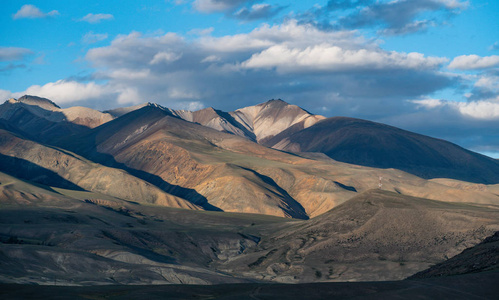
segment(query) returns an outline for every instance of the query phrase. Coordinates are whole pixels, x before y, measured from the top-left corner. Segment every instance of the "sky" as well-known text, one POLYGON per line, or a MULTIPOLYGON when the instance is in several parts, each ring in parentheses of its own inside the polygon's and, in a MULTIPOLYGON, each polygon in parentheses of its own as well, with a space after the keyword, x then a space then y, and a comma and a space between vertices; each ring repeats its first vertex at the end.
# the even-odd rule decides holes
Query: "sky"
POLYGON ((0 20, 0 101, 28 94, 49 98, 62 107, 85 106, 101 110, 150 102, 176 109, 196 110, 208 107, 229 111, 275 99, 282 99, 316 114, 355 117, 384 123, 449 141, 492 157, 499 158, 499 17, 499 0, 327 0, 319 1, 190 0, 54 1, 1 1, 0 20))

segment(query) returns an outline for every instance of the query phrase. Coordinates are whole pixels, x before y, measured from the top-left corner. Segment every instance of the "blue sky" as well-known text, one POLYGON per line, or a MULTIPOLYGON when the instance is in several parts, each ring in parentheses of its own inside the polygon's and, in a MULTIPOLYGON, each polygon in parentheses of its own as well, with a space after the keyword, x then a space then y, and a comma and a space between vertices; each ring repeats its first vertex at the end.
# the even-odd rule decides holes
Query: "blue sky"
POLYGON ((413 131, 448 140, 473 150, 499 158, 499 5, 499 1, 485 0, 388 0, 260 1, 235 0, 81 1, 15 1, 2 1, 0 13, 0 98, 18 97, 27 93, 49 98, 63 107, 81 105, 103 110, 120 106, 127 106, 149 101, 173 108, 193 110, 211 106, 228 111, 277 97, 324 116, 347 116, 379 121, 413 131))

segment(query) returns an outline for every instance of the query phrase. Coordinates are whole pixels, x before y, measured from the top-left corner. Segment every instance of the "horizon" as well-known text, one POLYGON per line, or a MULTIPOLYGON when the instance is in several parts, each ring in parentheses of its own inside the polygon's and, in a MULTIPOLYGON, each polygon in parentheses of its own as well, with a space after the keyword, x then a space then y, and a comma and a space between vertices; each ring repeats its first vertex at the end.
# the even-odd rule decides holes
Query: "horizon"
POLYGON ((499 3, 491 1, 436 0, 360 1, 303 1, 299 3, 284 1, 206 0, 178 1, 125 2, 118 7, 109 1, 72 1, 66 4, 55 1, 11 1, 4 3, 0 21, 3 29, 0 38, 0 97, 6 99, 30 94, 50 99, 62 107, 82 106, 103 110, 152 102, 174 109, 196 110, 208 107, 229 111, 279 98, 313 113, 326 116, 343 116, 371 120, 426 135, 450 141, 463 147, 499 159, 499 35, 491 28, 498 28, 499 20, 494 16, 499 9, 499 3))

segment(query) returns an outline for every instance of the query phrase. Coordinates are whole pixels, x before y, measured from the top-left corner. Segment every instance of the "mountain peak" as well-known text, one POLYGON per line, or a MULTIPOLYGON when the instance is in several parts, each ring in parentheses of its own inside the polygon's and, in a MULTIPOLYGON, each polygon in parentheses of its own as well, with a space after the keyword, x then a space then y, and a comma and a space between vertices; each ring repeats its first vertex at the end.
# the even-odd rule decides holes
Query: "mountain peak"
POLYGON ((196 111, 194 112, 213 112, 215 113, 219 110, 214 109, 216 108, 210 107, 206 107, 208 108, 204 108, 196 111))
POLYGON ((168 109, 163 106, 159 104, 152 102, 148 102, 144 105, 142 106, 147 106, 159 108, 163 110, 164 110, 168 109))
POLYGON ((50 110, 54 110, 61 109, 59 106, 52 101, 48 99, 40 97, 29 95, 25 95, 16 100, 12 99, 9 100, 10 103, 14 102, 27 104, 28 105, 33 105, 38 106, 44 109, 50 110))
POLYGON ((285 101, 281 99, 272 99, 260 104, 262 106, 275 106, 282 107, 290 105, 290 104, 285 101))

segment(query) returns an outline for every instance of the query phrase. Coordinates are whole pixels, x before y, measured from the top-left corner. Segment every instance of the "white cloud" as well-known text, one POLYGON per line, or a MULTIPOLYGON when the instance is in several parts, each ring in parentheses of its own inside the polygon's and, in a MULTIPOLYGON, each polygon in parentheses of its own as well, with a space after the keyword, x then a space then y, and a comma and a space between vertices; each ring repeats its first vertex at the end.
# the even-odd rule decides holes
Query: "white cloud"
POLYGON ((30 49, 14 47, 0 47, 0 61, 9 61, 20 60, 24 58, 27 55, 33 54, 33 53, 30 49))
POLYGON ((114 18, 115 17, 111 14, 104 14, 98 13, 100 14, 94 14, 90 13, 85 16, 82 18, 78 20, 81 21, 87 22, 93 24, 99 23, 104 20, 113 20, 114 18))
POLYGON ((217 62, 221 61, 221 58, 215 55, 212 55, 208 56, 201 60, 202 64, 203 63, 217 62))
POLYGON ((35 6, 33 5, 28 4, 22 6, 19 11, 18 11, 13 15, 13 19, 32 18, 38 18, 53 17, 59 15, 59 13, 57 10, 53 10, 47 13, 45 13, 35 6))
MULTIPOLYGON (((336 94, 332 110, 340 114, 349 114, 353 109, 366 114, 357 117, 373 118, 373 114, 387 114, 369 104, 382 101, 387 103, 388 110, 396 110, 401 99, 416 98, 452 84, 457 79, 438 70, 446 58, 428 57, 418 53, 389 52, 382 49, 375 40, 367 40, 354 31, 322 31, 311 25, 300 24, 294 19, 279 25, 262 25, 248 33, 216 37, 209 35, 187 38, 174 33, 146 35, 136 32, 116 37, 108 46, 90 49, 85 57, 96 69, 95 78, 109 81, 108 86, 115 89, 115 95, 119 95, 125 87, 135 88, 141 98, 156 101, 168 107, 177 108, 188 99, 201 99, 212 106, 222 109, 235 109, 232 99, 239 99, 241 105, 250 105, 258 101, 265 101, 269 97, 279 97, 300 104, 301 99, 313 99, 305 103, 310 108, 328 106, 331 93, 336 94)), ((133 98, 122 96, 120 101, 133 98)))
POLYGON ((441 3, 447 7, 447 8, 454 9, 464 9, 468 7, 469 5, 469 1, 450 0, 437 0, 434 2, 441 3))
POLYGON ((421 100, 416 100, 410 101, 418 105, 419 108, 423 107, 427 109, 443 108, 447 108, 459 112, 462 116, 469 117, 474 119, 491 120, 499 120, 499 102, 487 101, 478 101, 462 102, 450 101, 434 99, 425 99, 421 100))
POLYGON ((129 87, 121 90, 117 99, 118 104, 122 105, 125 104, 138 104, 143 102, 141 96, 136 88, 133 88, 129 87))
POLYGON ((175 33, 168 33, 160 36, 148 37, 143 37, 141 33, 137 32, 133 32, 128 35, 121 35, 114 39, 110 46, 91 49, 86 53, 86 59, 90 61, 97 66, 111 65, 110 66, 122 68, 126 66, 131 66, 141 68, 152 60, 157 53, 167 51, 171 48, 182 48, 184 44, 184 39, 175 33))
POLYGON ((13 97, 13 96, 12 92, 8 91, 9 90, 4 90, 0 89, 0 101, 4 101, 9 99, 13 97))
POLYGON ((96 33, 94 33, 91 31, 87 33, 82 37, 82 43, 85 44, 91 44, 96 43, 100 41, 102 41, 108 38, 108 34, 106 33, 102 34, 96 33))
POLYGON ((468 70, 477 70, 490 68, 499 66, 499 56, 495 55, 482 57, 477 55, 464 55, 456 57, 452 60, 448 67, 451 69, 468 70))
POLYGON ((437 99, 424 99, 420 100, 415 100, 409 101, 416 104, 418 108, 422 108, 422 107, 431 109, 444 106, 445 104, 445 102, 441 100, 437 99))
POLYGON ((482 76, 475 82, 474 86, 480 88, 486 89, 490 91, 497 92, 499 93, 499 76, 482 76))
POLYGON ((34 95, 50 99, 56 102, 62 104, 91 99, 95 99, 107 94, 111 93, 108 87, 97 84, 93 82, 87 83, 86 84, 73 81, 60 80, 55 82, 50 82, 42 86, 38 85, 34 85, 22 92, 12 94, 17 98, 25 94, 34 95))
POLYGON ((291 48, 285 45, 276 45, 254 55, 242 64, 245 68, 270 68, 275 67, 281 71, 325 70, 333 72, 349 70, 374 70, 405 69, 431 69, 439 67, 447 59, 434 57, 424 57, 424 55, 419 53, 409 53, 387 52, 379 49, 375 50, 369 50, 365 49, 353 50, 344 49, 340 47, 327 44, 310 46, 304 49, 295 48, 291 48))
POLYGON ((178 60, 182 57, 182 53, 178 53, 162 51, 155 54, 153 58, 149 63, 149 64, 153 64, 168 63, 173 62, 178 60))
POLYGON ((219 37, 202 37, 199 41, 204 49, 220 52, 234 52, 262 50, 275 45, 283 44, 294 47, 306 47, 319 44, 328 43, 333 43, 339 47, 352 48, 371 48, 376 46, 368 43, 354 31, 323 31, 318 29, 314 26, 307 24, 300 24, 295 20, 291 20, 282 24, 271 26, 264 24, 247 34, 238 34, 219 37))
POLYGON ((490 120, 499 118, 499 103, 497 103, 486 101, 475 101, 471 102, 465 102, 467 103, 460 102, 456 102, 451 105, 455 105, 462 114, 473 118, 490 120))
POLYGON ((107 75, 111 78, 121 80, 130 80, 145 79, 149 77, 150 75, 150 70, 148 69, 135 70, 127 69, 117 69, 112 71, 107 75))

